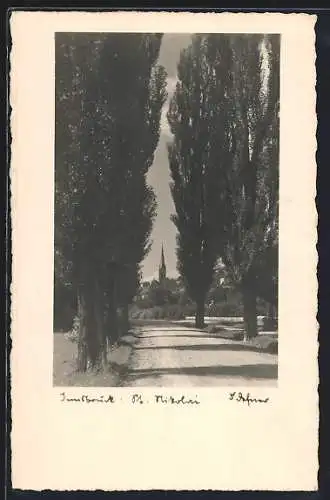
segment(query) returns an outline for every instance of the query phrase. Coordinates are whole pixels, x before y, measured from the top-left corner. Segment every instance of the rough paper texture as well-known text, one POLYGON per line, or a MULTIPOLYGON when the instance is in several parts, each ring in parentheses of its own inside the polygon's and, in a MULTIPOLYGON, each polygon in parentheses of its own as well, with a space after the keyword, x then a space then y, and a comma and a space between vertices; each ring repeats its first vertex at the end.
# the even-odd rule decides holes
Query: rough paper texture
MULTIPOLYGON (((11 16, 12 41, 10 87, 12 150, 11 176, 12 186, 13 267, 12 296, 12 482, 14 488, 28 489, 85 490, 213 489, 220 490, 313 490, 317 488, 318 453, 317 276, 316 228, 317 216, 314 201, 316 190, 316 146, 314 16, 297 14, 246 14, 17 12, 11 16), (190 397, 199 397, 200 405, 183 407, 130 404, 133 391, 128 388, 112 388, 110 392, 119 400, 115 405, 62 405, 60 399, 61 389, 52 385, 53 323, 54 93, 54 33, 60 31, 116 31, 192 33, 222 32, 281 33, 280 198, 279 230, 280 250, 279 273, 279 378, 277 387, 258 388, 256 397, 270 397, 268 405, 243 406, 230 402, 226 387, 183 390, 190 397)), ((139 391, 147 398, 152 397, 156 390, 150 388, 139 391)), ((180 395, 182 390, 163 389, 162 394, 180 395)), ((81 388, 70 388, 70 395, 81 395, 81 388)), ((97 396, 101 391, 90 387, 88 394, 97 396)))

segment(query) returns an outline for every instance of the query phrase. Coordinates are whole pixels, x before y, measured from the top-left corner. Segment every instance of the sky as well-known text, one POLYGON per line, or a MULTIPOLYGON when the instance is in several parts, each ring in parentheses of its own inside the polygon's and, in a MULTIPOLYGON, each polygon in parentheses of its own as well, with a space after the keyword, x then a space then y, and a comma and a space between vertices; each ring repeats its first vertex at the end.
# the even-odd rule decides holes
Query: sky
POLYGON ((174 206, 172 200, 169 186, 170 180, 170 174, 167 156, 167 149, 166 145, 171 139, 171 135, 167 121, 166 116, 170 99, 175 89, 177 74, 177 64, 179 60, 181 50, 189 45, 192 36, 188 34, 164 34, 159 56, 159 64, 163 65, 167 72, 167 86, 168 98, 163 108, 161 123, 161 130, 160 139, 155 154, 153 164, 148 174, 148 182, 154 189, 157 199, 158 209, 151 237, 152 247, 142 265, 143 280, 150 280, 154 278, 158 279, 158 268, 160 261, 162 243, 164 247, 165 259, 168 277, 176 277, 178 274, 176 268, 176 256, 175 252, 176 242, 176 229, 170 218, 171 214, 174 213, 174 206))

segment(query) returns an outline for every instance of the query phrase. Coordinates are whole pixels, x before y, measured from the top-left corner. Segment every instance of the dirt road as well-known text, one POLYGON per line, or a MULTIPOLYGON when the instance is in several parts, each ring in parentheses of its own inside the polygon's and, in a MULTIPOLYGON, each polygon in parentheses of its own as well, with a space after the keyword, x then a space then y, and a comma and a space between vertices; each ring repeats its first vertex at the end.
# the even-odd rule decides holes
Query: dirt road
POLYGON ((148 326, 141 327, 132 355, 128 374, 123 384, 125 386, 140 386, 185 387, 194 386, 203 387, 226 385, 275 386, 277 382, 277 355, 263 353, 255 347, 238 342, 219 338, 215 335, 190 328, 183 327, 172 324, 156 324, 148 326))

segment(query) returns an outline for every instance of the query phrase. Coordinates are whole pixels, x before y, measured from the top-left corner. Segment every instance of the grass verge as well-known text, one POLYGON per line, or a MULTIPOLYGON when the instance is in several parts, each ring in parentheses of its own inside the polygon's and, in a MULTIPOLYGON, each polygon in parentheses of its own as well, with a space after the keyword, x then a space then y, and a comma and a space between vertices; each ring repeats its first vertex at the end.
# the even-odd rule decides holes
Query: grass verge
POLYGON ((54 333, 53 386, 67 387, 71 386, 82 387, 114 387, 119 385, 121 376, 126 371, 132 349, 133 344, 136 339, 133 335, 127 335, 123 337, 118 344, 111 349, 108 355, 109 364, 108 369, 104 371, 95 372, 77 373, 75 361, 77 357, 77 343, 71 340, 63 333, 54 333))

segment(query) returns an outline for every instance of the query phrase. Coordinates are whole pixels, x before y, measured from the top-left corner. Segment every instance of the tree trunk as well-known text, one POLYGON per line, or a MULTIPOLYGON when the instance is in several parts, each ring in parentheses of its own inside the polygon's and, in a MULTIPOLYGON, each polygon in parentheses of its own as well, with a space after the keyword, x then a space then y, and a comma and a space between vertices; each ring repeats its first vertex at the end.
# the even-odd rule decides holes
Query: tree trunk
POLYGON ((268 315, 269 319, 271 322, 274 321, 275 317, 275 312, 274 308, 275 309, 273 304, 269 303, 268 308, 268 315))
POLYGON ((114 343, 118 340, 119 334, 118 316, 117 307, 117 289, 116 291, 117 285, 116 281, 118 276, 113 274, 111 278, 111 282, 110 303, 110 336, 112 340, 112 343, 114 343))
POLYGON ((107 300, 108 301, 107 308, 107 318, 105 332, 107 338, 110 345, 111 345, 118 340, 118 319, 117 310, 115 284, 114 277, 110 277, 110 283, 108 295, 107 300))
POLYGON ((119 326, 118 315, 117 306, 115 302, 115 297, 116 296, 112 295, 111 300, 111 302, 109 306, 109 335, 112 344, 116 342, 118 340, 119 336, 119 326))
POLYGON ((87 341, 88 363, 88 368, 94 370, 97 364, 99 355, 99 343, 97 335, 97 326, 95 310, 95 298, 93 292, 90 286, 86 292, 86 308, 87 314, 86 323, 87 327, 86 334, 87 341))
POLYGON ((95 337, 96 349, 98 353, 97 357, 103 369, 106 369, 107 365, 107 345, 105 332, 104 325, 104 303, 102 291, 100 289, 99 283, 95 280, 95 287, 94 304, 95 324, 96 330, 94 333, 95 337))
POLYGON ((85 299, 83 295, 79 289, 77 296, 77 306, 79 322, 79 332, 78 347, 77 370, 81 372, 86 372, 87 368, 87 355, 86 322, 86 306, 85 299))
POLYGON ((128 333, 129 329, 129 306, 128 304, 124 304, 122 307, 122 332, 124 335, 128 333))
POLYGON ((272 332, 273 330, 275 331, 277 327, 276 312, 276 305, 272 303, 270 303, 268 309, 268 314, 265 320, 266 321, 264 325, 264 327, 271 330, 272 332))
POLYGON ((244 330, 245 328, 244 337, 244 341, 251 339, 257 336, 258 331, 257 328, 257 315, 256 298, 256 294, 252 288, 244 288, 243 293, 244 320, 244 330))
POLYGON ((196 306, 195 323, 195 327, 200 329, 204 328, 205 324, 204 322, 205 310, 205 305, 204 298, 196 301, 196 306))
POLYGON ((118 338, 118 324, 117 311, 113 304, 109 304, 105 326, 105 334, 107 338, 110 345, 113 345, 114 343, 118 338))
POLYGON ((106 335, 108 339, 108 340, 111 345, 118 340, 118 321, 117 308, 113 305, 115 304, 110 304, 109 307, 107 318, 106 331, 106 335))
POLYGON ((111 328, 111 313, 109 304, 107 304, 107 307, 104 321, 105 335, 107 339, 108 343, 108 345, 112 345, 111 328))

